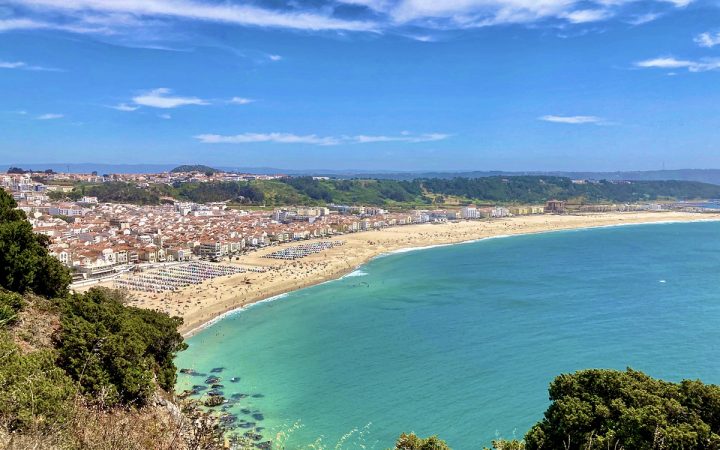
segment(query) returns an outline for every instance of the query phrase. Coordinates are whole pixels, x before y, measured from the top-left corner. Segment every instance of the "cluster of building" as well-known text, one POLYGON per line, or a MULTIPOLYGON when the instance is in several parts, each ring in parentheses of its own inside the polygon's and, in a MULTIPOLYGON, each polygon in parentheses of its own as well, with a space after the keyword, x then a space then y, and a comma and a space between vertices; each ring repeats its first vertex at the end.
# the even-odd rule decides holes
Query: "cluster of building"
POLYGON ((276 179, 286 177, 286 175, 280 174, 267 175, 263 174, 253 174, 229 172, 211 172, 194 171, 190 172, 172 172, 129 174, 100 174, 96 172, 90 174, 43 172, 24 175, 40 177, 49 182, 56 183, 74 183, 83 182, 92 183, 115 182, 127 182, 153 184, 163 183, 168 184, 179 182, 212 182, 225 181, 229 182, 276 179))
MULTIPOLYGON (((48 193, 65 186, 43 184, 28 174, 0 175, 0 185, 11 193, 38 233, 46 234, 51 240, 50 251, 62 262, 73 269, 77 279, 90 279, 125 271, 137 263, 153 264, 197 260, 222 260, 247 251, 280 243, 322 238, 394 226, 548 213, 564 213, 567 207, 563 201, 550 201, 541 206, 466 206, 456 209, 391 212, 378 207, 335 205, 324 207, 297 207, 277 209, 273 211, 245 211, 228 208, 224 203, 201 204, 181 202, 159 206, 141 206, 98 202, 96 198, 84 197, 76 202, 51 202, 48 193)), ((157 182, 156 176, 176 176, 172 174, 149 175, 122 175, 123 180, 157 182)), ((51 174, 55 179, 92 181, 93 175, 51 174)), ((618 210, 614 205, 592 205, 599 210, 618 210)), ((210 176, 203 174, 190 174, 194 176, 210 176)))

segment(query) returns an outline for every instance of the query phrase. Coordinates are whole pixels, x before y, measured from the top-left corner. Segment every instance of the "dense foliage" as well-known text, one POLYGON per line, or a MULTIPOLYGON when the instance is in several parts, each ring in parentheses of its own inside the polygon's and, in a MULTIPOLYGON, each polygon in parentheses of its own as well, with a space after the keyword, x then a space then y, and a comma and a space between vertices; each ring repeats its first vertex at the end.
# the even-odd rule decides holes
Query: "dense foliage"
POLYGON ((4 327, 15 323, 18 317, 19 312, 24 308, 26 302, 20 294, 13 292, 5 291, 4 289, 0 289, 0 327, 4 327))
POLYGON ((56 346, 59 352, 58 364, 66 370, 79 384, 84 392, 103 397, 105 403, 145 404, 154 390, 155 382, 165 390, 172 391, 176 380, 176 369, 173 360, 177 352, 187 348, 177 328, 183 321, 154 311, 124 306, 119 296, 111 291, 95 288, 84 294, 75 294, 61 301, 61 313, 62 329, 57 338, 56 346))
POLYGON ((0 287, 19 293, 30 291, 46 296, 57 296, 65 294, 71 279, 69 271, 55 258, 49 255, 47 248, 49 241, 46 236, 34 233, 31 225, 26 219, 24 212, 18 210, 16 202, 4 190, 0 189, 0 269, 0 287))
POLYGON ((407 434, 403 433, 398 439, 395 445, 395 450, 450 450, 446 443, 435 436, 432 436, 424 439, 417 436, 413 433, 407 434))
POLYGON ((131 203, 141 205, 160 205, 162 196, 172 196, 173 192, 169 186, 157 184, 147 187, 140 187, 135 184, 120 182, 109 182, 101 184, 86 186, 82 185, 75 189, 70 195, 71 198, 78 198, 83 195, 97 197, 99 201, 103 202, 126 203, 131 203))
POLYGON ((276 180, 257 180, 242 182, 199 182, 177 183, 173 185, 155 184, 141 186, 136 184, 115 182, 98 185, 78 185, 70 194, 52 193, 55 199, 63 197, 77 199, 84 195, 96 196, 102 202, 112 202, 157 205, 165 198, 202 203, 227 201, 238 204, 272 206, 295 205, 356 204, 392 207, 397 205, 416 206, 435 204, 441 205, 450 198, 462 204, 477 203, 542 203, 550 199, 569 200, 581 203, 596 203, 605 202, 620 203, 669 199, 682 200, 720 198, 720 186, 692 181, 653 181, 574 183, 568 178, 549 176, 522 176, 504 177, 497 176, 478 178, 434 178, 409 181, 381 179, 316 179, 312 177, 293 177, 276 180))
POLYGON ((174 173, 193 173, 191 172, 203 173, 211 175, 220 172, 219 170, 205 165, 182 165, 177 167, 176 167, 169 172, 174 173))
POLYGON ((566 448, 584 450, 614 448, 637 449, 720 449, 720 387, 686 380, 678 384, 654 379, 640 372, 628 369, 624 372, 608 370, 587 370, 559 376, 551 384, 549 389, 551 404, 545 414, 545 418, 531 429, 525 437, 526 449, 531 450, 566 448))
POLYGON ((72 381, 63 370, 55 365, 53 350, 44 350, 23 354, 5 331, 0 331, 0 425, 11 430, 23 430, 33 427, 49 428, 67 419, 72 410, 71 402, 76 392, 72 381))
POLYGON ((264 200, 264 195, 262 191, 249 183, 239 182, 213 182, 211 183, 176 183, 174 186, 173 196, 178 199, 201 203, 231 201, 238 203, 249 204, 262 204, 264 200))
POLYGON ((514 177, 495 177, 475 178, 431 179, 421 180, 424 187, 434 193, 498 202, 540 203, 553 198, 561 200, 577 199, 588 202, 629 202, 653 200, 661 198, 683 199, 714 198, 720 196, 720 186, 688 181, 641 181, 616 183, 605 181, 595 183, 575 184, 569 178, 555 177, 518 176, 514 177))
POLYGON ((9 174, 23 174, 30 173, 33 172, 29 170, 25 170, 19 167, 9 167, 6 173, 9 174))

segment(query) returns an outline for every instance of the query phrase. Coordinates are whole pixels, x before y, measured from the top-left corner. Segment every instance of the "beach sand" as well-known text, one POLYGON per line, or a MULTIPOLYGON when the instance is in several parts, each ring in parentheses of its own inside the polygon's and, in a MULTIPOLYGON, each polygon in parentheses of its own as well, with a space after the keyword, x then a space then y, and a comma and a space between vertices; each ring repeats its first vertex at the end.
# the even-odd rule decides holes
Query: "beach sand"
POLYGON ((669 212, 641 212, 637 213, 605 213, 574 215, 540 215, 440 224, 409 225, 332 237, 346 244, 294 261, 283 261, 262 257, 281 248, 299 244, 291 243, 270 247, 235 258, 230 263, 226 260, 222 264, 235 264, 246 267, 262 267, 271 269, 264 273, 249 272, 215 279, 174 292, 158 294, 132 292, 132 305, 166 312, 184 318, 184 323, 180 330, 187 337, 208 322, 229 311, 275 296, 337 278, 354 270, 360 265, 381 254, 411 248, 463 242, 496 236, 522 234, 591 227, 671 221, 720 220, 720 214, 708 214, 669 212))

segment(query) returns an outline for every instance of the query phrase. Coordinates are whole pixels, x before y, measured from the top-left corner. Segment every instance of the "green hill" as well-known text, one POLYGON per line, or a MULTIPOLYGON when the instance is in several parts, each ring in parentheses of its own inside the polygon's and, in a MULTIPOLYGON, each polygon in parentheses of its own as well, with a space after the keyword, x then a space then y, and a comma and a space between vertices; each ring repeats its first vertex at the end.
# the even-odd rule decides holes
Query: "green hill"
MULTIPOLYGON (((315 179, 311 177, 292 177, 274 180, 256 180, 244 182, 224 182, 157 184, 142 187, 129 183, 106 183, 95 185, 80 184, 67 196, 75 200, 84 195, 96 196, 102 202, 113 202, 143 204, 159 204, 164 197, 201 203, 227 201, 238 204, 271 206, 344 204, 381 206, 391 208, 426 207, 433 204, 442 205, 446 199, 452 199, 455 205, 474 203, 517 204, 543 203, 551 199, 566 200, 581 204, 604 203, 626 203, 665 200, 691 200, 720 198, 720 185, 689 181, 601 181, 583 184, 575 183, 568 178, 547 176, 499 177, 442 179, 436 178, 407 181, 380 179, 315 179)), ((57 199, 66 194, 52 193, 57 199)))
POLYGON ((220 173, 221 171, 217 169, 204 165, 182 165, 177 167, 176 167, 169 172, 174 173, 189 173, 194 172, 210 174, 220 173))

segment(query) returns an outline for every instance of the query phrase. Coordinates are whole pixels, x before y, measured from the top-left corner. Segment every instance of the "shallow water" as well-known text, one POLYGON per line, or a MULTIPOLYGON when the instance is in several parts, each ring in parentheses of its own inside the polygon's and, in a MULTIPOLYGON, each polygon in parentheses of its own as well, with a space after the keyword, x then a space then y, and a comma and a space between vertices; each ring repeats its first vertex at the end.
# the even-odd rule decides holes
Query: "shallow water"
POLYGON ((223 395, 249 394, 228 409, 250 424, 238 431, 259 428, 264 440, 275 438, 276 432, 291 429, 286 448, 333 448, 348 434, 337 448, 388 448, 401 431, 441 435, 454 449, 477 449, 498 437, 521 437, 547 408, 547 384, 558 374, 585 368, 600 367, 623 369, 628 366, 665 379, 697 378, 720 384, 720 222, 614 227, 513 237, 383 256, 365 265, 350 276, 290 294, 276 301, 263 303, 226 318, 189 339, 190 348, 178 357, 177 366, 195 369, 207 376, 179 375, 178 390, 204 384, 212 369, 219 368, 223 395))

